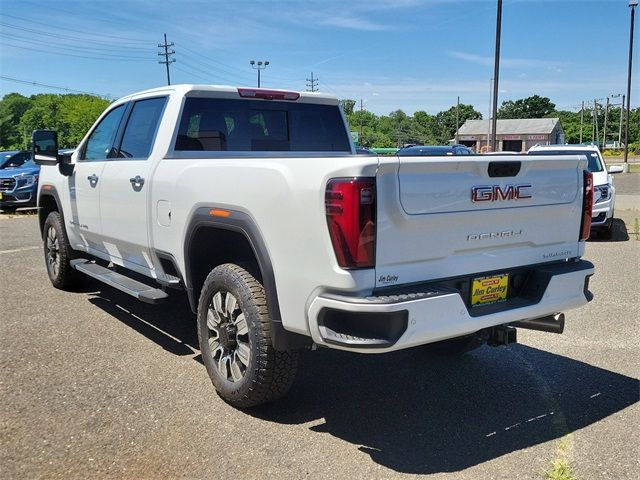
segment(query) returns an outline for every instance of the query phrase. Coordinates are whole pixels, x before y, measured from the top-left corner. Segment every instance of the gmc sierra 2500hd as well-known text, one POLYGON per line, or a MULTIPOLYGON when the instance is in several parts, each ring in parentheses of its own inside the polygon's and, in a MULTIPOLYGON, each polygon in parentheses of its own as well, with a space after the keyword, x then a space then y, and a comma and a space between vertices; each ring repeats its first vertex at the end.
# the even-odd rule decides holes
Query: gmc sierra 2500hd
POLYGON ((383 157, 356 155, 337 99, 323 94, 247 88, 177 85, 136 93, 114 102, 98 120, 72 155, 59 156, 55 131, 34 131, 33 156, 42 167, 38 194, 39 216, 48 276, 56 288, 72 289, 86 274, 151 304, 164 300, 174 288, 185 289, 195 314, 202 358, 215 388, 223 399, 236 407, 251 407, 285 395, 295 376, 299 349, 314 345, 364 353, 382 353, 431 343, 450 352, 463 352, 484 343, 499 345, 515 341, 515 326, 562 333, 565 311, 589 302, 588 281, 594 266, 581 258, 589 231, 593 196, 592 179, 585 156, 540 156, 383 157))

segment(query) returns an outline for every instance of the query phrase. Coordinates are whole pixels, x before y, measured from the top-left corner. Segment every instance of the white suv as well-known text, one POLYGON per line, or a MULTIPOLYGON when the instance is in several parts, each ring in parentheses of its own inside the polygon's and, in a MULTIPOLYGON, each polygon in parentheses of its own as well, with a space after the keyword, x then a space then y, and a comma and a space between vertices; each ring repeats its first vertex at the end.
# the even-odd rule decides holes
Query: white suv
POLYGON ((531 148, 527 153, 538 155, 586 155, 588 162, 588 169, 593 174, 594 190, 594 201, 591 228, 591 233, 597 233, 606 238, 610 238, 613 224, 615 200, 615 185, 611 174, 623 172, 621 166, 613 166, 608 169, 598 146, 580 145, 553 145, 541 146, 537 145, 531 148))

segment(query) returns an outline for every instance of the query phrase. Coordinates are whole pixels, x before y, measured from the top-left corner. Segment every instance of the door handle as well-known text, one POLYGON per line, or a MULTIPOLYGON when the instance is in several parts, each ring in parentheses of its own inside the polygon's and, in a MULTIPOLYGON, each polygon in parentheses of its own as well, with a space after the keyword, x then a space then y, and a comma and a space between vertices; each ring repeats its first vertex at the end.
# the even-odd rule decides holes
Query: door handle
POLYGON ((87 177, 91 184, 95 184, 97 183, 99 178, 96 174, 93 174, 87 177))
POLYGON ((144 178, 143 178, 138 175, 137 176, 130 178, 130 182, 134 188, 141 188, 144 183, 144 178))

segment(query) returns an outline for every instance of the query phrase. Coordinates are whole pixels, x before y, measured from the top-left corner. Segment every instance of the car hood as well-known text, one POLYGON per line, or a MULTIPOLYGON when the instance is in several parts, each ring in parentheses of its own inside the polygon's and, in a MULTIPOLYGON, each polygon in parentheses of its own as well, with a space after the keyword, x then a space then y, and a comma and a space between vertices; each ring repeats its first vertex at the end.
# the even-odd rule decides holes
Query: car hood
POLYGON ((10 178, 22 175, 30 175, 39 174, 40 167, 36 165, 31 165, 33 166, 14 168, 0 169, 0 178, 10 178))

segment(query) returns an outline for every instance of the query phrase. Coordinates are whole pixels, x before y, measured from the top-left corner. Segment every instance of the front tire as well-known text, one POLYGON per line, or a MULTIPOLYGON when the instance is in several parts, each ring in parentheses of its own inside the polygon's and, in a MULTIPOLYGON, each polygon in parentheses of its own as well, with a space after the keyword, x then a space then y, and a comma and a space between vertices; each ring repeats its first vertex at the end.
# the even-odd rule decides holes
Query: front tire
POLYGON ((235 264, 224 264, 213 269, 204 282, 198 305, 198 338, 204 364, 217 393, 225 401, 236 408, 248 408, 275 400, 285 395, 294 381, 298 360, 298 351, 275 351, 271 342, 271 326, 263 286, 246 270, 235 264))
POLYGON ((61 215, 56 211, 49 213, 45 221, 43 231, 43 241, 44 253, 48 276, 54 287, 63 290, 70 290, 76 287, 82 282, 83 278, 82 274, 72 268, 70 262, 74 257, 74 253, 70 246, 62 220, 61 215))

